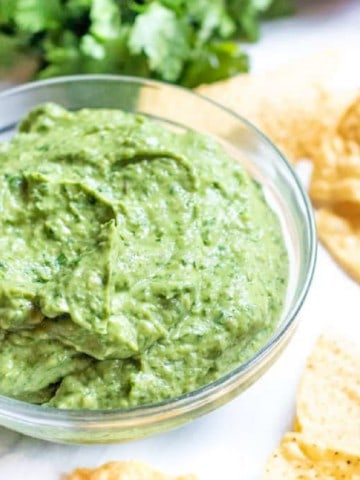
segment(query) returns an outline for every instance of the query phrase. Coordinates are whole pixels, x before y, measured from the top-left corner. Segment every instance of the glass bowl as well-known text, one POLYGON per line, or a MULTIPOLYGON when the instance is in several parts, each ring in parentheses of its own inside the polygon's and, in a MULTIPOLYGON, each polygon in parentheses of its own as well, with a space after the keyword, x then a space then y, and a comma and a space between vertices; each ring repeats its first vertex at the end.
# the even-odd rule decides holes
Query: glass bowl
POLYGON ((0 424, 27 435, 51 441, 70 443, 108 443, 132 440, 157 433, 178 426, 210 411, 229 401, 263 375, 282 351, 294 332, 299 313, 311 283, 316 257, 316 234, 312 210, 308 199, 293 169, 275 146, 259 131, 247 121, 224 107, 187 90, 158 82, 135 78, 103 75, 65 77, 32 83, 0 93, 0 142, 12 136, 20 119, 32 108, 43 102, 56 102, 69 109, 90 108, 117 108, 140 113, 155 118, 169 127, 180 130, 191 129, 205 133, 219 140, 233 157, 242 163, 254 178, 261 182, 268 200, 280 219, 290 258, 289 283, 286 302, 276 330, 264 346, 248 361, 214 382, 186 395, 156 404, 128 409, 104 411, 82 410, 62 410, 30 404, 0 396, 0 424))

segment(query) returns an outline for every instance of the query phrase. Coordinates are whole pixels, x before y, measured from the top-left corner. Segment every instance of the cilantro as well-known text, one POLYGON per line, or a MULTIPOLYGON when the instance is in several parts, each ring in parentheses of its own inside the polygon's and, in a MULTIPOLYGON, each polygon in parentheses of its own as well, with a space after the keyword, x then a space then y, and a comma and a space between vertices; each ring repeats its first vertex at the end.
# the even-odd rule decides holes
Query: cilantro
POLYGON ((247 39, 251 41, 256 41, 259 37, 259 16, 268 9, 271 4, 271 0, 231 0, 229 7, 230 12, 237 22, 239 33, 247 39))
POLYGON ((17 5, 17 0, 0 0, 0 25, 5 24, 11 21, 16 11, 17 5))
POLYGON ((53 30, 59 27, 62 21, 63 11, 61 7, 60 0, 17 0, 13 18, 19 29, 20 29, 26 32, 37 33, 46 30, 53 30))
POLYGON ((0 33, 0 67, 10 67, 14 65, 21 51, 21 44, 17 38, 15 37, 3 34, 0 33))
POLYGON ((113 39, 119 37, 121 26, 120 11, 115 0, 93 0, 90 12, 91 27, 90 30, 92 34, 100 40, 105 39, 113 39))
POLYGON ((295 9, 294 3, 288 0, 272 0, 272 1, 269 7, 265 12, 265 16, 268 18, 274 18, 287 15, 293 14, 295 9))
POLYGON ((158 1, 154 1, 145 12, 137 16, 129 40, 129 46, 130 52, 136 55, 144 53, 148 59, 150 70, 154 72, 166 81, 176 81, 180 75, 185 61, 188 58, 190 50, 189 39, 189 28, 183 20, 177 17, 175 13, 162 5, 158 1))
POLYGON ((191 60, 185 68, 181 82, 184 86, 192 88, 202 83, 209 83, 224 79, 232 76, 239 72, 248 70, 248 57, 243 52, 239 46, 233 42, 214 42, 201 49, 193 53, 191 60))
POLYGON ((203 44, 215 36, 224 39, 229 37, 236 32, 236 25, 234 20, 230 16, 224 5, 224 0, 214 0, 210 2, 207 0, 199 0, 195 1, 188 0, 187 13, 191 23, 197 25, 198 30, 197 35, 196 44, 199 45, 203 44))
POLYGON ((260 18, 278 16, 291 13, 294 6, 294 0, 99 0, 0 0, 0 68, 7 67, 16 62, 20 53, 33 54, 39 59, 38 77, 47 77, 80 73, 118 73, 153 77, 191 87, 200 83, 211 82, 248 70, 249 64, 248 59, 238 42, 243 39, 253 41, 258 40, 260 18))
POLYGON ((21 175, 15 174, 11 174, 5 173, 5 178, 10 188, 17 188, 22 184, 23 178, 21 175))
POLYGON ((62 252, 56 259, 56 261, 59 266, 63 266, 67 264, 67 258, 62 252))

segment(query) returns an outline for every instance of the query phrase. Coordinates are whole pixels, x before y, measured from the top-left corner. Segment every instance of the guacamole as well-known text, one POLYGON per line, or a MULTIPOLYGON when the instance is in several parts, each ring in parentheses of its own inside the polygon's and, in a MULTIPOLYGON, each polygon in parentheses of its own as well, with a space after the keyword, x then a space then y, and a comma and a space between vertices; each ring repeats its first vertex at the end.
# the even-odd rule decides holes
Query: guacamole
POLYGON ((288 259, 278 219, 265 201, 262 188, 212 139, 194 132, 179 133, 145 117, 116 110, 85 110, 70 112, 55 104, 46 104, 30 112, 11 141, 0 146, 0 394, 26 401, 66 409, 72 408, 101 409, 123 408, 152 403, 175 397, 209 383, 251 357, 266 341, 277 325, 285 297, 288 272, 288 259))

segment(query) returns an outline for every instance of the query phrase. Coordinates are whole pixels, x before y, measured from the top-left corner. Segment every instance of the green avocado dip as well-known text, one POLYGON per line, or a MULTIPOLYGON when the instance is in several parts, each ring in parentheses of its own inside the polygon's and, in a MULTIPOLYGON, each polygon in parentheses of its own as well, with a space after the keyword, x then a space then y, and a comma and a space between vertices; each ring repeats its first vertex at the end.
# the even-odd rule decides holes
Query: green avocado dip
POLYGON ((179 396, 211 382, 248 359, 266 342, 278 323, 286 291, 288 272, 288 259, 278 218, 265 201, 262 189, 214 140, 193 132, 177 133, 150 119, 116 110, 85 110, 70 112, 54 104, 46 104, 30 112, 11 141, 0 146, 0 394, 29 402, 65 409, 102 409, 123 408, 152 403, 179 396))

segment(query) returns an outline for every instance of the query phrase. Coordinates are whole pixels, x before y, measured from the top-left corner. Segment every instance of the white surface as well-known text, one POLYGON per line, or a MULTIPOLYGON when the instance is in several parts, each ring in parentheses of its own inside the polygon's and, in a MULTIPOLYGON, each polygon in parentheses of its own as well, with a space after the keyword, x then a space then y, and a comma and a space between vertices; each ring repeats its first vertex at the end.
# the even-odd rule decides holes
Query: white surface
MULTIPOLYGON (((314 283, 301 314, 302 319, 298 331, 283 355, 263 378, 232 402, 212 413, 180 429, 149 439, 132 443, 106 446, 66 446, 51 444, 27 438, 0 428, 0 479, 23 480, 59 480, 60 474, 79 466, 94 466, 110 460, 131 459, 143 460, 170 473, 195 472, 204 480, 259 480, 266 457, 277 444, 284 432, 291 427, 294 411, 295 389, 306 357, 319 333, 330 326, 345 334, 360 341, 360 287, 349 279, 335 264, 324 250, 320 247, 314 283)), ((297 17, 268 23, 263 29, 263 37, 260 43, 250 47, 254 71, 285 63, 289 58, 340 43, 354 61, 354 71, 359 68, 360 26, 360 4, 359 0, 317 1, 304 1, 297 17)))

